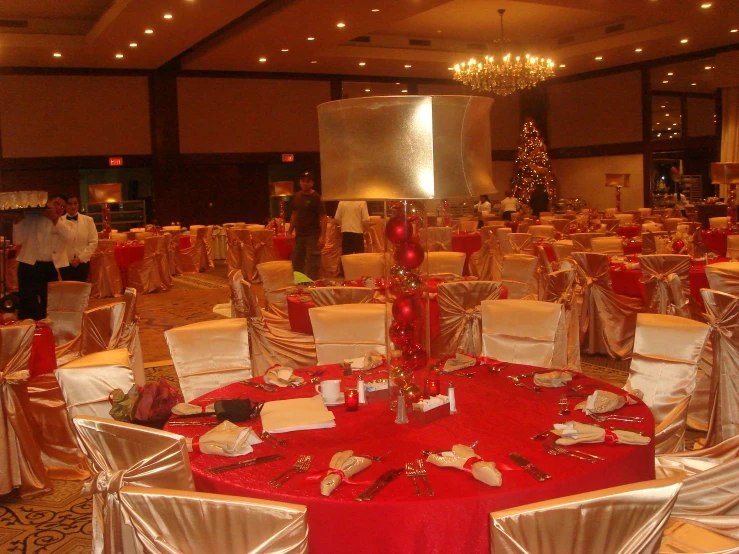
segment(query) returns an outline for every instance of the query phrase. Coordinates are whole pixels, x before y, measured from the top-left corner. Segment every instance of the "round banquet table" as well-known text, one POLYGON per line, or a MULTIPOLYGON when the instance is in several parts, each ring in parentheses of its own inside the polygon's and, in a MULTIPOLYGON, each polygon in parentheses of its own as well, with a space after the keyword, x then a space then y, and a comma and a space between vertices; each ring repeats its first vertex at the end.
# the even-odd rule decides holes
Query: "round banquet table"
POLYGON ((281 260, 291 260, 294 246, 294 240, 292 235, 275 235, 273 244, 278 255, 281 260))
POLYGON ((125 289, 127 285, 127 271, 129 266, 135 262, 142 260, 144 256, 144 250, 145 248, 143 244, 131 244, 129 245, 117 244, 114 250, 114 254, 116 262, 120 270, 123 289, 125 289))
MULTIPOLYGON (((337 427, 278 434, 289 443, 276 449, 265 443, 254 446, 254 453, 242 457, 228 458, 192 453, 190 459, 196 487, 199 491, 259 498, 306 505, 309 528, 309 549, 322 554, 352 551, 384 554, 390 552, 417 553, 459 552, 481 554, 489 552, 489 512, 583 492, 654 479, 654 443, 644 446, 584 444, 577 448, 607 458, 594 464, 567 456, 549 456, 540 442, 529 439, 564 418, 558 416, 558 399, 565 389, 545 389, 540 394, 516 386, 505 376, 533 370, 530 366, 512 365, 494 374, 484 366, 473 367, 474 378, 466 379, 451 375, 442 377, 442 392, 450 381, 455 385, 458 413, 442 417, 427 424, 413 423, 398 426, 386 400, 372 401, 355 412, 347 412, 343 406, 331 407, 337 427), (420 458, 422 449, 445 450, 456 444, 469 444, 479 439, 475 452, 486 461, 494 461, 503 474, 502 487, 489 487, 460 470, 426 464, 429 482, 436 496, 416 496, 411 481, 402 474, 369 502, 357 502, 354 498, 387 469, 403 468, 405 463, 420 458), (319 495, 319 481, 326 473, 331 456, 341 450, 386 457, 352 478, 362 485, 341 484, 329 498, 319 495), (311 473, 295 476, 278 490, 268 485, 268 480, 292 466, 300 454, 313 455, 311 473), (206 472, 207 468, 275 453, 283 454, 285 459, 214 475, 206 472), (516 451, 553 477, 541 484, 511 462, 507 454, 516 451)), ((314 396, 313 387, 279 389, 273 394, 236 383, 204 395, 209 399, 245 397, 265 401, 314 396)), ((618 427, 628 427, 653 437, 654 421, 649 409, 642 402, 619 410, 625 415, 644 416, 644 423, 619 423, 618 427)), ((338 365, 328 365, 321 379, 342 379, 342 389, 356 384, 356 376, 343 377, 338 365)), ((595 387, 618 392, 617 388, 579 375, 575 381, 591 392, 595 387)), ((184 436, 198 436, 212 427, 164 427, 184 436)), ((570 419, 592 422, 583 412, 573 410, 570 419)), ((250 422, 257 434, 262 431, 260 419, 250 422)), ((202 405, 213 401, 196 399, 192 402, 202 405)), ((572 398, 571 405, 583 399, 572 398)))
POLYGON ((463 275, 469 275, 468 264, 470 255, 482 248, 482 237, 480 232, 472 232, 470 233, 456 233, 452 235, 452 250, 455 252, 462 252, 466 255, 464 264, 463 275))
POLYGON ((704 245, 707 250, 715 253, 721 256, 726 256, 727 252, 727 238, 729 234, 735 234, 724 230, 710 230, 703 231, 702 236, 704 241, 704 245))

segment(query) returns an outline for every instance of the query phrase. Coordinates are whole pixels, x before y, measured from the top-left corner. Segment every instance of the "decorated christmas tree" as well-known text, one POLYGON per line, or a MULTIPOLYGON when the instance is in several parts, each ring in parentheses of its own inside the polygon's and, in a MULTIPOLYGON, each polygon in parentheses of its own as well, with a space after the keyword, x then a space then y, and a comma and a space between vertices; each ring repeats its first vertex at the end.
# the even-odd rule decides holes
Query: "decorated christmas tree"
POLYGON ((540 184, 544 185, 551 201, 556 194, 553 174, 548 156, 547 149, 533 120, 528 117, 524 124, 519 140, 516 158, 514 164, 514 172, 511 182, 511 187, 514 196, 524 203, 529 203, 532 191, 540 184))

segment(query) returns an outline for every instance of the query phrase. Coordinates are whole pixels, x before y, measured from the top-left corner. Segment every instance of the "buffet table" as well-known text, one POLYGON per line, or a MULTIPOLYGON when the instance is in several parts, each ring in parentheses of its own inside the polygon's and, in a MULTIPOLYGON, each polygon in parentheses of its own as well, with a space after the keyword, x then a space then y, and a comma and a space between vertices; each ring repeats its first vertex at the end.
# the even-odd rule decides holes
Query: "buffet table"
MULTIPOLYGON (((230 458, 191 453, 190 457, 194 479, 199 491, 252 497, 307 505, 310 551, 323 554, 344 552, 381 553, 395 552, 416 553, 460 552, 482 554, 489 552, 489 512, 530 503, 654 478, 654 447, 595 444, 578 445, 579 449, 607 459, 593 464, 567 456, 547 455, 540 441, 528 438, 565 419, 558 415, 558 401, 565 388, 545 389, 540 393, 516 386, 505 376, 531 371, 532 367, 512 365, 495 374, 483 366, 471 367, 472 379, 453 375, 441 376, 443 394, 450 382, 455 386, 458 412, 427 424, 413 423, 398 426, 386 400, 378 400, 349 413, 343 405, 329 408, 334 414, 337 427, 278 434, 289 443, 276 449, 266 443, 255 445, 252 455, 230 458), (502 475, 502 487, 489 487, 462 471, 425 464, 435 496, 416 496, 412 482, 402 474, 369 502, 356 502, 355 497, 384 472, 423 457, 421 450, 448 450, 453 444, 469 444, 480 441, 474 451, 485 460, 495 462, 502 475), (329 498, 319 495, 319 484, 333 455, 342 449, 385 458, 352 478, 361 485, 341 484, 329 498), (314 456, 310 473, 295 476, 280 489, 271 488, 267 481, 292 466, 301 453, 314 456), (285 455, 284 459, 214 475, 206 472, 206 468, 275 453, 285 455), (553 477, 540 483, 508 459, 511 452, 518 452, 553 477)), ((247 398, 267 401, 316 395, 312 386, 279 389, 271 393, 236 383, 207 394, 208 400, 192 402, 203 406, 214 398, 247 398)), ((644 423, 618 422, 618 426, 641 431, 653 437, 654 421, 649 409, 642 402, 620 409, 622 414, 644 416, 644 423)), ((343 376, 338 365, 328 365, 320 379, 342 379, 342 389, 356 386, 356 376, 343 376)), ((618 388, 579 375, 574 382, 590 393, 595 387, 618 392, 618 388)), ((203 426, 169 427, 164 428, 185 436, 198 436, 213 428, 203 426)), ((575 410, 566 418, 593 423, 584 413, 575 410)), ((257 433, 262 431, 260 419, 249 422, 257 433)), ((364 375, 366 382, 381 374, 364 375)), ((571 398, 572 407, 584 398, 571 398)), ((263 384, 261 376, 252 380, 263 384)), ((531 377, 521 381, 531 385, 531 377)))

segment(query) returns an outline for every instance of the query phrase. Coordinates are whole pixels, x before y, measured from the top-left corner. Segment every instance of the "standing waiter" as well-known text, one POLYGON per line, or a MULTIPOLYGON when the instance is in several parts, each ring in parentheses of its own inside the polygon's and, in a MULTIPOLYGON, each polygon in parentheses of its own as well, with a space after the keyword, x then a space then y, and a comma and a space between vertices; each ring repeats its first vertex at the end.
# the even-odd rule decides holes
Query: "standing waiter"
POLYGON ((73 241, 67 244, 66 248, 69 266, 60 268, 60 274, 63 281, 77 281, 86 282, 89 274, 89 262, 92 255, 96 250, 98 242, 98 237, 94 220, 90 217, 79 213, 79 196, 68 196, 66 209, 67 215, 63 218, 72 231, 73 241))

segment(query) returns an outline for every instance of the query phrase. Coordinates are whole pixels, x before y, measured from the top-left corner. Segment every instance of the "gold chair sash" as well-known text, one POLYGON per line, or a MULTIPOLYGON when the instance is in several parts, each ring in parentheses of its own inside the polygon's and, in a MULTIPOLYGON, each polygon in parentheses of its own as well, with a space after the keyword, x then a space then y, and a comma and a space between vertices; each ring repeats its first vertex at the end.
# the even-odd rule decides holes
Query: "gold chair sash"
POLYGON ((326 241, 321 252, 321 259, 320 276, 325 278, 338 277, 341 273, 342 234, 341 233, 341 228, 336 222, 335 218, 328 218, 326 225, 326 241))
POLYGON ((32 411, 28 397, 27 382, 29 375, 28 366, 35 327, 33 323, 20 323, 15 325, 0 327, 0 404, 2 410, 0 420, 0 494, 7 494, 15 487, 20 487, 19 493, 22 498, 26 499, 50 493, 52 489, 52 484, 42 461, 41 438, 32 418, 32 411))
POLYGON ((580 356, 578 305, 575 299, 577 273, 575 269, 567 269, 549 273, 546 278, 546 283, 543 301, 563 304, 565 311, 565 318, 561 321, 557 341, 566 341, 566 363, 561 366, 577 371, 581 371, 580 356))
POLYGON ((385 315, 386 308, 384 304, 368 304, 344 304, 311 308, 309 314, 314 333, 317 359, 319 365, 338 363, 350 358, 360 357, 370 353, 376 353, 385 354, 386 348, 385 330, 386 332, 385 315))
POLYGON ((51 327, 57 347, 75 338, 81 331, 83 312, 87 309, 91 291, 92 284, 73 281, 60 281, 48 283, 48 292, 47 318, 52 320, 51 327))
POLYGON ((548 258, 546 251, 542 248, 537 248, 538 269, 538 300, 544 300, 546 289, 546 283, 547 277, 553 270, 548 258))
POLYGON ((90 262, 90 281, 92 286, 91 293, 91 298, 102 298, 120 295, 123 288, 120 270, 116 262, 114 253, 116 244, 115 240, 110 240, 100 239, 96 250, 91 257, 90 262))
POLYGON ((124 486, 151 487, 164 487, 193 492, 194 486, 185 437, 164 431, 98 417, 80 416, 74 418, 73 423, 82 448, 86 454, 92 475, 83 488, 82 495, 93 495, 93 552, 109 554, 127 552, 133 552, 134 534, 131 529, 129 516, 122 507, 119 494, 124 486))
POLYGON ((136 312, 137 296, 136 290, 130 287, 125 289, 124 294, 125 308, 122 325, 122 329, 118 343, 113 347, 118 348, 127 348, 132 358, 132 368, 134 375, 134 379, 137 385, 142 386, 146 385, 146 378, 143 359, 143 354, 140 342, 138 321, 140 321, 136 312))
POLYGON ((440 325, 439 334, 432 340, 432 351, 435 358, 454 354, 460 352, 480 356, 482 351, 482 319, 480 306, 482 301, 500 298, 501 282, 485 281, 460 281, 439 284, 437 288, 437 299, 439 307, 440 325))
POLYGON ((690 255, 679 255, 652 254, 639 256, 639 262, 642 275, 641 281, 645 284, 647 296, 647 310, 652 313, 675 315, 686 317, 690 317, 689 301, 690 295, 690 286, 689 275, 691 263, 690 255))
MULTIPOLYGON (((481 249, 469 255, 468 266, 470 275, 484 281, 489 281, 494 280, 494 267, 495 263, 493 251, 497 248, 499 257, 500 257, 499 249, 495 235, 495 227, 484 226, 480 229, 481 237, 481 249)), ((502 256, 500 262, 502 267, 502 256)), ((500 274, 497 279, 500 280, 500 274)))
POLYGON ((452 251, 452 229, 449 227, 429 227, 420 229, 419 233, 421 244, 425 248, 427 252, 448 251, 452 251))
POLYGON ((508 289, 508 299, 519 299, 536 300, 538 297, 538 284, 537 279, 538 259, 532 255, 520 254, 503 255, 503 262, 501 283, 508 289))
POLYGON ((671 478, 615 487, 536 503, 491 513, 490 518, 491 550, 496 554, 559 554, 563 552, 625 554, 656 554, 659 550, 661 536, 680 489, 680 482, 671 478))
POLYGON ((247 307, 241 282, 243 278, 243 274, 239 269, 229 271, 228 280, 230 289, 231 309, 231 318, 247 318, 247 307))

